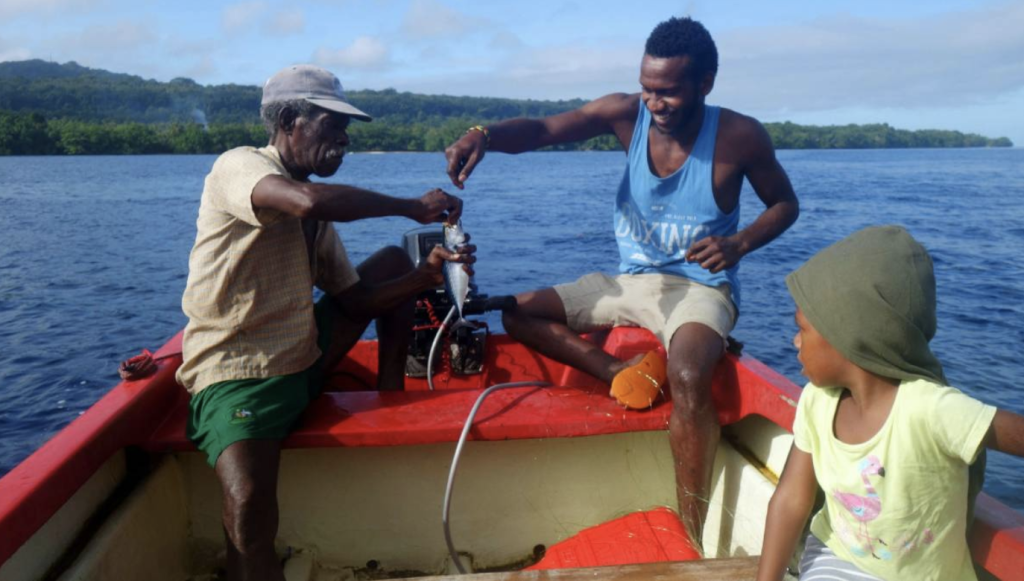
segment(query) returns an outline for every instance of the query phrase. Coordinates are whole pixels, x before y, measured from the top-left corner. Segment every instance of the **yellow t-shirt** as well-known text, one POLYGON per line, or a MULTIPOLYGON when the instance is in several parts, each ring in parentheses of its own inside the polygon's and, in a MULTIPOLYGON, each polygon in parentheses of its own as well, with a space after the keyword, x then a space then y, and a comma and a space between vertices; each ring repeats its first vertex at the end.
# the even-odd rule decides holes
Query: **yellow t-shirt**
POLYGON ((826 497, 826 505, 813 519, 810 531, 838 555, 868 573, 888 580, 976 580, 966 540, 968 466, 976 457, 997 410, 952 388, 923 380, 902 382, 886 423, 870 440, 857 445, 843 443, 834 436, 833 422, 842 389, 806 385, 799 402, 794 425, 795 447, 812 455, 815 476, 826 497))
POLYGON ((220 155, 206 179, 199 209, 196 240, 189 259, 189 274, 182 300, 183 310, 189 319, 183 335, 183 360, 176 379, 194 395, 213 383, 236 379, 265 378, 299 372, 311 366, 320 355, 313 313, 313 285, 334 296, 360 280, 332 223, 319 222, 311 261, 300 219, 267 209, 258 210, 252 206, 251 193, 258 182, 269 175, 289 176, 274 146, 260 148, 240 147, 220 155))

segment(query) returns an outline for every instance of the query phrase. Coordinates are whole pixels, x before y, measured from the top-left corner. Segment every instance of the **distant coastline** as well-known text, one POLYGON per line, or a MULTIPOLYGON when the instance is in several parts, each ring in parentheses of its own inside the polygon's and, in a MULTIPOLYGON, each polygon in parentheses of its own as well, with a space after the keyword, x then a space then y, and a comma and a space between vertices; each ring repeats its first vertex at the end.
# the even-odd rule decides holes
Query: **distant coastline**
MULTIPOLYGON (((209 124, 187 123, 91 122, 66 119, 48 119, 39 113, 23 114, 0 110, 0 155, 135 155, 158 154, 216 154, 242 145, 261 146, 267 144, 267 136, 261 124, 209 124)), ((954 131, 927 130, 911 131, 897 129, 884 125, 806 126, 789 123, 765 123, 776 149, 888 149, 1014 147, 1008 138, 993 139, 954 131)), ((350 129, 350 152, 438 152, 461 135, 469 122, 460 120, 437 125, 378 122, 355 125, 350 129)), ((607 136, 552 149, 562 151, 610 151, 622 149, 612 137, 607 136)))
MULTIPOLYGON (((262 146, 268 139, 258 117, 260 87, 231 85, 203 86, 183 77, 164 83, 135 76, 84 67, 72 62, 62 64, 34 60, 0 63, 0 155, 77 155, 214 154, 242 145, 262 146)), ((347 92, 352 103, 375 116, 372 123, 354 123, 350 131, 352 152, 438 152, 463 134, 468 126, 514 117, 539 117, 573 110, 586 102, 582 100, 544 101, 400 93, 392 89, 347 92)), ((1013 143, 1006 137, 994 138, 948 130, 902 130, 883 123, 862 125, 808 126, 788 122, 764 124, 777 149, 832 149, 1012 147, 1013 143)), ((558 147, 554 150, 620 150, 620 144, 609 135, 558 147)))

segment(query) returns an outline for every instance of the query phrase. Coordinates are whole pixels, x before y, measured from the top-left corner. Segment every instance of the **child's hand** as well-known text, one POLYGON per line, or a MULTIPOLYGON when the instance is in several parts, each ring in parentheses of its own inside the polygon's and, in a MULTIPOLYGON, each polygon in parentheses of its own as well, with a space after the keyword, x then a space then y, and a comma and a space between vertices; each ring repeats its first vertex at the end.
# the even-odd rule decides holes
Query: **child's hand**
POLYGON ((794 445, 792 447, 778 485, 769 505, 761 557, 758 568, 757 581, 778 581, 782 579, 813 507, 817 490, 817 483, 814 473, 811 454, 802 451, 794 445))

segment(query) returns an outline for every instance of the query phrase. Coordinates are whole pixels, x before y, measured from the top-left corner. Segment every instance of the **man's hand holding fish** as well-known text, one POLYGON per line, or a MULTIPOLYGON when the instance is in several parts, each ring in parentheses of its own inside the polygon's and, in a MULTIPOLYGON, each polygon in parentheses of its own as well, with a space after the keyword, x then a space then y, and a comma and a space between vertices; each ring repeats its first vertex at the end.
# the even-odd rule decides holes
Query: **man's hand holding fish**
POLYGON ((423 224, 442 222, 452 224, 457 223, 461 217, 463 201, 459 198, 451 195, 436 187, 420 197, 409 212, 408 217, 423 224))
POLYGON ((466 281, 476 273, 472 266, 477 260, 475 253, 478 247, 469 243, 470 236, 466 233, 464 243, 452 250, 440 245, 435 246, 427 257, 422 261, 419 268, 433 277, 434 285, 439 286, 445 283, 444 278, 444 271, 449 268, 448 263, 458 263, 462 264, 461 270, 466 274, 466 281))

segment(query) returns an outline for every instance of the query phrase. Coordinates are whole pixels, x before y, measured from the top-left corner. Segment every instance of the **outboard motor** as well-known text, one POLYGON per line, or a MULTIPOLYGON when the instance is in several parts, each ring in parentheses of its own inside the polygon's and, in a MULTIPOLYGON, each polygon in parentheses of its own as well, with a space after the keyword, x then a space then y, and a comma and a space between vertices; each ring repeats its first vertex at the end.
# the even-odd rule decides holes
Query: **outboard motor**
MULTIPOLYGON (((420 293, 417 299, 405 370, 407 377, 422 378, 427 376, 428 359, 432 344, 441 325, 452 305, 443 285, 420 293)), ((489 330, 485 322, 475 322, 475 326, 464 326, 455 330, 445 343, 451 373, 459 375, 481 374, 485 357, 486 338, 489 330)), ((427 257, 435 246, 443 244, 444 236, 442 228, 437 226, 426 226, 407 231, 403 237, 403 247, 417 267, 427 257)), ((515 297, 507 296, 490 298, 485 294, 479 293, 477 285, 471 279, 467 299, 463 307, 464 314, 481 314, 488 311, 515 308, 515 297)), ((435 374, 442 369, 441 360, 444 356, 442 350, 438 348, 432 367, 435 374)))

